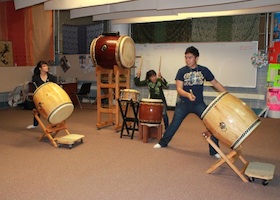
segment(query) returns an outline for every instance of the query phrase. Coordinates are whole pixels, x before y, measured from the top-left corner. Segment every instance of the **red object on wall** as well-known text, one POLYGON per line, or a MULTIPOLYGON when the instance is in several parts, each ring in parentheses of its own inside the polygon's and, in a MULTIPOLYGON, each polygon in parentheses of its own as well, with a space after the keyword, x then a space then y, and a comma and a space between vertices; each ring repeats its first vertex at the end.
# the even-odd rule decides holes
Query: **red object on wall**
POLYGON ((280 42, 274 42, 274 43, 273 47, 270 47, 268 51, 269 57, 269 63, 280 63, 280 42))
POLYGON ((36 64, 39 60, 46 60, 46 61, 54 59, 54 52, 53 29, 53 18, 52 11, 45 11, 42 4, 26 8, 15 10, 14 3, 13 1, 0 1, 0 41, 11 41, 13 49, 13 60, 15 65, 20 66, 32 66, 36 64))

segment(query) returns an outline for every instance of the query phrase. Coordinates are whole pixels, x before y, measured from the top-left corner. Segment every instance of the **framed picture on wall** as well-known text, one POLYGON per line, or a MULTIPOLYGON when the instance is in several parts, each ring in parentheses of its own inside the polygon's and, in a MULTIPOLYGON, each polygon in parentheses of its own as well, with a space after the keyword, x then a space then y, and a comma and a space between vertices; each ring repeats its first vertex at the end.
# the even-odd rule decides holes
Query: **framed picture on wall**
POLYGON ((12 42, 10 41, 0 41, 0 67, 14 66, 13 59, 13 55, 12 42))

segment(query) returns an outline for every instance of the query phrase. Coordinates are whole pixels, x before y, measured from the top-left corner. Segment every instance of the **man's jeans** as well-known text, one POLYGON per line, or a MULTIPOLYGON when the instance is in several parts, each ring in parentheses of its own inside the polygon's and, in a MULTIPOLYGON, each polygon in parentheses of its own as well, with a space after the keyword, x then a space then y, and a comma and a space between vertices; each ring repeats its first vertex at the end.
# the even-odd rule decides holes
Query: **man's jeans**
MULTIPOLYGON (((197 115, 200 119, 203 112, 206 108, 206 104, 203 102, 199 103, 201 104, 195 104, 197 105, 188 102, 188 103, 179 100, 176 105, 173 118, 172 121, 166 130, 163 136, 159 142, 159 143, 162 147, 166 147, 171 140, 172 138, 175 134, 182 122, 189 113, 193 113, 197 115)), ((214 148, 210 145, 209 146, 210 155, 214 155, 217 153, 214 148)), ((218 147, 218 139, 213 136, 211 136, 211 138, 215 143, 218 147)))

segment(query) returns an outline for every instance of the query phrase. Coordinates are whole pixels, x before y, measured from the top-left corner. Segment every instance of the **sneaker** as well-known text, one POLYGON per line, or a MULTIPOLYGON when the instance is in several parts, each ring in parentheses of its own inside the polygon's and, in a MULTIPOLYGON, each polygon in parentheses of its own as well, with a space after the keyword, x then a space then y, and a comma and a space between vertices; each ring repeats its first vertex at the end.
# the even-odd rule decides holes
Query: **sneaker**
POLYGON ((26 127, 28 128, 26 129, 33 129, 37 128, 37 126, 31 125, 30 125, 26 127))
POLYGON ((162 147, 159 143, 158 143, 154 145, 153 148, 158 149, 162 147))
POLYGON ((222 158, 221 157, 217 152, 215 155, 212 155, 218 159, 222 158))

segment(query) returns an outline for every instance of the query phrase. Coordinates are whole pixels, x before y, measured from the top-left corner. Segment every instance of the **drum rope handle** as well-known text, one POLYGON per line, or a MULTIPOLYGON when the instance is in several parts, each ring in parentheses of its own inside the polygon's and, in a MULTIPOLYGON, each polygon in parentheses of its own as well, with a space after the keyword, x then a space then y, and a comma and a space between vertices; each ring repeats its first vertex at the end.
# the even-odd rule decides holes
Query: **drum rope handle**
POLYGON ((42 108, 42 102, 39 102, 38 104, 39 108, 42 108))
POLYGON ((104 52, 107 50, 108 47, 105 43, 103 46, 102 44, 101 51, 104 52))
POLYGON ((219 125, 220 129, 223 131, 227 131, 226 124, 224 122, 220 122, 219 125))

